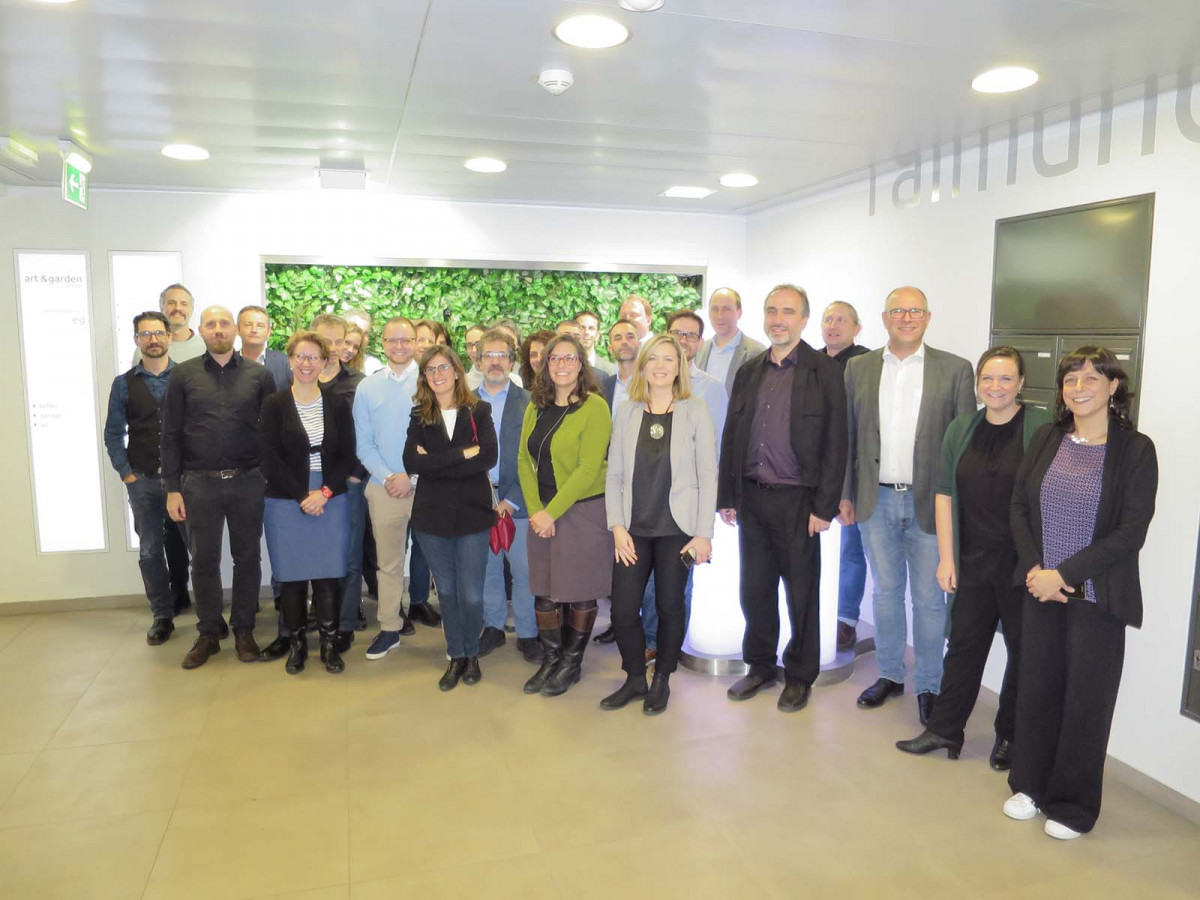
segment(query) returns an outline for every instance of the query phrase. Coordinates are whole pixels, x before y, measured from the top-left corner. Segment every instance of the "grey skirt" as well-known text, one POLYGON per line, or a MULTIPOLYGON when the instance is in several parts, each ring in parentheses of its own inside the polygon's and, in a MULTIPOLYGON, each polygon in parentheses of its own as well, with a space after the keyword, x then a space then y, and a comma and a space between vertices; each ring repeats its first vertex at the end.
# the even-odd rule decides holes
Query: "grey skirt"
POLYGON ((602 495, 576 503, 562 516, 555 521, 556 536, 547 539, 528 532, 529 589, 534 596, 546 597, 561 603, 581 602, 610 596, 614 555, 614 541, 608 528, 604 497, 602 495))

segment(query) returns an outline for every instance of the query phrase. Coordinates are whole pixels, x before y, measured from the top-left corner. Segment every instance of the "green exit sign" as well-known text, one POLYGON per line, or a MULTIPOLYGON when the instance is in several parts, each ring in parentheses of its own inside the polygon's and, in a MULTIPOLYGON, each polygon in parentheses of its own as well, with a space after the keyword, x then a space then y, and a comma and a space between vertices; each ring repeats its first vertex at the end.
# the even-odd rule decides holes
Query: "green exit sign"
POLYGON ((68 161, 64 160, 62 179, 62 195, 64 200, 82 209, 88 209, 88 173, 74 166, 68 161))

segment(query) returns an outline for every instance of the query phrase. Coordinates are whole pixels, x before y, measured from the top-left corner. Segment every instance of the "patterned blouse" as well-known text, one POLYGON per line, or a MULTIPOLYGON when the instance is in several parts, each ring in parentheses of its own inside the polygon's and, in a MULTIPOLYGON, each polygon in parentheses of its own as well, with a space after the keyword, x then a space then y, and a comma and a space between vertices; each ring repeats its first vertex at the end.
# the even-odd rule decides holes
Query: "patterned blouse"
MULTIPOLYGON (((1096 519, 1100 499, 1107 444, 1093 445, 1075 443, 1069 436, 1065 436, 1042 482, 1040 492, 1043 541, 1043 567, 1048 570, 1057 568, 1062 562, 1093 543, 1096 519)), ((1084 586, 1086 601, 1096 603, 1094 583, 1089 579, 1084 586)))

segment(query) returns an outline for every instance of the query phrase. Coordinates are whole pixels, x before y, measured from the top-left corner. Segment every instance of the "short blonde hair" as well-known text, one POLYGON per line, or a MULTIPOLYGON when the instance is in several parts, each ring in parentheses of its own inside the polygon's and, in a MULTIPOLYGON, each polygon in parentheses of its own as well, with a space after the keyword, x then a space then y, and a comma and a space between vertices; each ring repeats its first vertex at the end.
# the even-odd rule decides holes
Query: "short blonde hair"
POLYGON ((652 337, 642 346, 635 363, 635 368, 628 387, 627 393, 630 400, 640 403, 649 402, 649 390, 644 371, 649 359, 650 353, 663 344, 669 344, 676 354, 678 362, 678 369, 675 381, 672 387, 674 398, 678 400, 686 399, 691 396, 688 360, 678 341, 671 334, 663 333, 652 337))
POLYGON ((285 351, 289 359, 293 354, 297 346, 302 343, 311 343, 319 348, 322 359, 327 361, 331 354, 330 342, 314 331, 302 330, 292 334, 286 344, 285 351))

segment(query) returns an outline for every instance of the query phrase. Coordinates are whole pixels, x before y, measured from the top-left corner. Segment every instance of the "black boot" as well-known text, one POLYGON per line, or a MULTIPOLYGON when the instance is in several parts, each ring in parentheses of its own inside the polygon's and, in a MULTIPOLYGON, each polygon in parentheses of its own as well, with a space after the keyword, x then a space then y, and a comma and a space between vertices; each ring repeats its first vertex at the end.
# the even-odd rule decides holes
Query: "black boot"
POLYGON ((592 630, 598 611, 594 601, 589 608, 580 609, 578 604, 572 606, 569 615, 570 634, 568 639, 564 641, 562 657, 541 688, 541 695, 546 696, 558 696, 565 693, 572 685, 580 680, 582 660, 590 639, 592 630))
POLYGON ((648 689, 645 674, 628 675, 626 680, 620 688, 600 701, 600 707, 605 710, 614 710, 621 709, 633 700, 646 696, 648 689))
POLYGON ((338 579, 319 579, 313 581, 313 605, 317 613, 320 629, 320 657, 328 673, 341 673, 344 669, 344 662, 338 650, 338 623, 340 612, 340 592, 338 579))
POLYGON ((292 632, 290 651, 285 664, 285 669, 288 674, 297 674, 303 671, 308 654, 306 634, 305 629, 292 632))
POLYGON ((290 633, 289 653, 284 668, 288 674, 296 674, 303 670, 307 654, 305 621, 308 589, 307 582, 301 581, 285 582, 280 585, 280 608, 285 626, 290 633))
POLYGON ((667 708, 670 691, 669 686, 669 673, 655 671, 650 688, 643 705, 643 713, 648 716, 653 716, 662 713, 667 708))
POLYGON ((949 759, 954 760, 959 758, 963 742, 953 742, 926 730, 914 739, 895 742, 897 749, 910 754, 922 755, 945 748, 949 759))
POLYGON ((445 672, 439 682, 438 686, 441 691, 446 692, 454 689, 466 673, 468 668, 468 660, 465 658, 455 658, 450 661, 445 672))
POLYGON ((563 650, 563 615, 560 606, 538 596, 535 600, 535 614, 537 619, 539 638, 543 653, 541 665, 537 671, 525 684, 523 689, 526 694, 536 694, 540 692, 547 679, 562 658, 563 650))

